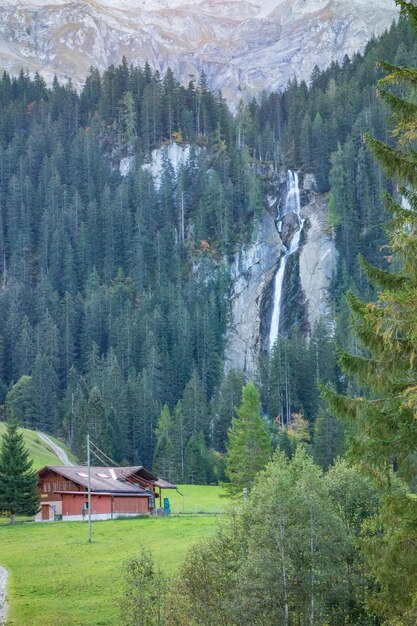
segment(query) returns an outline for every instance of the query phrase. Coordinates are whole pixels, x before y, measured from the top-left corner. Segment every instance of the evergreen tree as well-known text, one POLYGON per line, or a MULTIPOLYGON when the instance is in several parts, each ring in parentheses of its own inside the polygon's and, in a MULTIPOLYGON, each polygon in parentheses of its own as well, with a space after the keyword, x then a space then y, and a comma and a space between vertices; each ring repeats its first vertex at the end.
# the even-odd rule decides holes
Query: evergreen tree
POLYGON ((342 456, 345 451, 345 426, 330 413, 323 400, 321 400, 314 426, 312 446, 312 455, 316 463, 325 470, 329 469, 336 459, 342 456))
POLYGON ((176 471, 176 457, 173 439, 173 425, 171 415, 168 406, 164 405, 157 423, 156 432, 156 436, 157 440, 152 464, 153 470, 157 475, 171 482, 175 481, 176 471))
POLYGON ((206 402, 206 396, 203 385, 196 369, 194 369, 191 377, 184 390, 182 401, 182 411, 184 423, 185 435, 187 439, 193 435, 197 435, 201 430, 206 438, 208 438, 209 426, 209 415, 206 402))
POLYGON ((211 438, 214 449, 224 453, 226 449, 227 433, 232 421, 236 407, 240 404, 242 392, 245 381, 244 374, 236 370, 230 370, 223 379, 220 385, 214 392, 211 402, 211 424, 212 434, 211 438))
MULTIPOLYGON (((375 582, 371 602, 378 614, 391 624, 412 624, 417 618, 415 603, 417 596, 417 561, 405 545, 413 546, 417 539, 417 513, 407 496, 407 488, 398 484, 391 471, 413 484, 417 475, 416 451, 417 443, 416 417, 417 409, 417 369, 415 361, 417 326, 415 299, 417 284, 417 172, 415 156, 415 139, 417 135, 417 107, 414 99, 417 69, 400 67, 382 61, 381 67, 389 74, 379 81, 379 95, 391 107, 396 127, 394 133, 398 143, 394 148, 368 135, 366 141, 370 149, 389 176, 399 181, 401 193, 408 201, 408 207, 392 196, 385 196, 386 206, 391 215, 389 238, 392 255, 392 271, 383 271, 362 260, 363 266, 372 284, 380 289, 376 302, 364 303, 351 293, 349 299, 355 333, 363 348, 362 354, 343 353, 340 362, 345 372, 354 378, 364 391, 360 397, 343 396, 327 390, 326 395, 333 410, 341 417, 353 424, 352 454, 358 463, 377 479, 384 488, 384 506, 368 543, 368 565, 373 574, 375 582), (380 535, 382 522, 382 542, 380 535)), ((417 9, 414 3, 399 0, 398 3, 417 31, 417 9)))
POLYGON ((88 397, 88 389, 84 378, 80 377, 79 373, 72 367, 68 376, 68 382, 65 395, 63 399, 62 414, 63 412, 63 428, 67 442, 71 449, 75 450, 76 442, 78 442, 78 448, 80 451, 82 445, 81 438, 85 433, 83 428, 85 413, 85 408, 88 397))
POLYGON ((85 459, 86 455, 86 438, 89 433, 92 442, 108 456, 112 456, 112 449, 110 435, 110 429, 107 417, 104 409, 102 397, 98 387, 93 387, 88 397, 82 417, 82 421, 78 425, 74 444, 74 448, 81 459, 85 459))
POLYGON ((34 516, 39 509, 40 499, 37 485, 38 481, 37 473, 32 470, 32 462, 29 458, 29 453, 25 446, 22 433, 18 432, 17 422, 9 420, 6 426, 6 431, 2 438, 0 449, 0 510, 9 514, 10 518, 10 524, 14 523, 15 514, 19 515, 34 516))
POLYGON ((271 439, 264 421, 260 413, 261 409, 259 392, 253 383, 247 383, 242 391, 242 399, 228 432, 226 467, 226 474, 230 482, 225 484, 229 492, 233 494, 242 493, 242 489, 251 487, 257 473, 264 468, 270 458, 272 450, 271 439))
POLYGON ((212 476, 211 457, 206 445, 203 433, 201 431, 196 435, 192 435, 189 440, 185 449, 184 458, 184 477, 187 484, 209 484, 212 476))
MULTIPOLYGON (((388 478, 392 464, 408 480, 417 474, 414 452, 417 444, 417 434, 414 428, 417 399, 415 389, 416 367, 414 357, 417 320, 413 298, 417 283, 416 243, 417 239, 417 172, 410 143, 413 130, 417 132, 417 107, 408 101, 393 95, 384 88, 390 84, 413 85, 412 79, 417 76, 417 69, 398 68, 382 63, 391 73, 380 81, 380 94, 393 108, 400 145, 394 148, 368 136, 367 143, 388 174, 397 178, 404 186, 403 193, 410 203, 410 208, 405 208, 391 196, 385 196, 386 205, 392 216, 389 235, 396 271, 383 271, 362 260, 362 265, 373 285, 380 289, 376 303, 364 303, 351 293, 348 299, 352 313, 354 330, 364 349, 362 354, 343 353, 339 362, 346 373, 355 377, 359 385, 372 391, 367 397, 349 398, 327 391, 327 396, 333 409, 346 419, 350 419, 355 426, 355 456, 373 473, 377 473, 380 479, 388 478)), ((417 20, 417 9, 408 3, 401 2, 401 7, 417 20)))

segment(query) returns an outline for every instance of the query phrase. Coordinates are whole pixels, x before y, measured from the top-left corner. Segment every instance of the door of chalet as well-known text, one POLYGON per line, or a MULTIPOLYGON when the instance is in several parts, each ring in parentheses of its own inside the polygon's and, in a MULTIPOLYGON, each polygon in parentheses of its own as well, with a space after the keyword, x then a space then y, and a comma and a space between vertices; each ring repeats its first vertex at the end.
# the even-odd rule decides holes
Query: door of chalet
POLYGON ((50 511, 49 510, 49 505, 42 505, 42 520, 47 521, 49 520, 50 511))

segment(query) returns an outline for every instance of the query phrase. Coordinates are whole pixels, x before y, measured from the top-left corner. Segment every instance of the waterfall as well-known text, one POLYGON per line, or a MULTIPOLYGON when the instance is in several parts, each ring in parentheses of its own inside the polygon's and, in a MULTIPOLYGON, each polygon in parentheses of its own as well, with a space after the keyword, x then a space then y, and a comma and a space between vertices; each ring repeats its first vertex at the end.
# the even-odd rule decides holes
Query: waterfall
POLYGON ((288 171, 287 176, 287 196, 284 211, 277 216, 278 223, 282 225, 282 219, 286 214, 293 213, 297 216, 298 228, 294 233, 283 255, 280 260, 279 266, 275 275, 274 284, 274 300, 269 337, 269 351, 271 351, 278 337, 282 305, 282 291, 284 283, 286 265, 289 257, 295 252, 299 250, 300 239, 304 223, 300 216, 301 207, 300 202, 300 195, 298 175, 296 172, 288 171))

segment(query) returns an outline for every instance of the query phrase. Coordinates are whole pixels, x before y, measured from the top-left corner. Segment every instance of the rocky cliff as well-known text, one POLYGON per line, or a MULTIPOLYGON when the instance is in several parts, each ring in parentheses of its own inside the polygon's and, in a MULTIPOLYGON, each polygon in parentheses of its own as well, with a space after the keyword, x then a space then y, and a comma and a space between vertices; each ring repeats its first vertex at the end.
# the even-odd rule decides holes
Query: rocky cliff
POLYGON ((303 207, 302 214, 306 221, 307 225, 304 244, 301 250, 299 262, 299 273, 301 288, 303 292, 307 308, 307 313, 310 329, 312 329, 319 318, 330 313, 329 298, 329 286, 336 270, 337 258, 337 253, 334 240, 327 228, 327 203, 324 199, 313 194, 307 205, 303 207))
POLYGON ((226 361, 226 369, 237 369, 244 372, 249 378, 253 377, 256 370, 258 356, 261 348, 261 328, 262 318, 265 308, 265 298, 270 294, 271 286, 282 250, 282 243, 271 214, 266 210, 255 225, 254 242, 241 247, 236 254, 231 270, 232 284, 230 298, 230 323, 225 357, 226 361))
MULTIPOLYGON (((284 251, 292 232, 291 227, 293 214, 286 215, 283 220, 275 219, 285 203, 285 173, 281 172, 275 176, 275 185, 280 191, 279 195, 255 224, 254 242, 238 249, 230 269, 232 278, 230 302, 230 324, 226 352, 226 369, 234 368, 243 371, 249 379, 254 376, 260 352, 270 350, 269 339, 274 297, 274 277, 282 262, 284 251)), ((302 201, 301 215, 304 225, 301 235, 299 250, 290 256, 286 266, 281 299, 281 313, 280 332, 285 334, 296 326, 305 335, 311 331, 320 317, 330 314, 329 289, 337 264, 337 253, 334 241, 327 225, 327 204, 325 198, 315 193, 313 176, 305 176, 300 189, 302 201)))
POLYGON ((144 0, 53 0, 0 0, 0 67, 16 74, 22 68, 40 72, 50 81, 55 73, 62 79, 70 78, 75 84, 82 84, 91 65, 104 71, 110 64, 119 64, 124 54, 133 64, 142 64, 147 60, 155 68, 163 72, 169 65, 183 82, 188 82, 191 74, 197 76, 204 70, 212 88, 221 90, 230 101, 268 89, 282 88, 292 76, 308 79, 315 64, 324 69, 331 61, 362 50, 372 35, 381 33, 398 13, 394 0, 261 0, 144 0))

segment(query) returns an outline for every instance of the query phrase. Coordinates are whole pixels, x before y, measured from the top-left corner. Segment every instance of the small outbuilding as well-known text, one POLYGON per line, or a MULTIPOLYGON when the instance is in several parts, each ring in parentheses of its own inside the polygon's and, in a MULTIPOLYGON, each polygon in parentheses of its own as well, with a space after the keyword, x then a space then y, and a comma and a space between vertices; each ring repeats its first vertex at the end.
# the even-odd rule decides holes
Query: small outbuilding
MULTIPOLYGON (((90 467, 91 511, 92 519, 97 520, 114 519, 121 516, 133 516, 151 514, 156 510, 157 499, 161 500, 162 489, 175 489, 175 486, 159 478, 141 466, 131 467, 90 467)), ((85 519, 88 515, 88 468, 84 466, 46 466, 38 472, 41 503, 40 510, 36 517, 36 521, 49 521, 58 520, 73 521, 85 519)))

